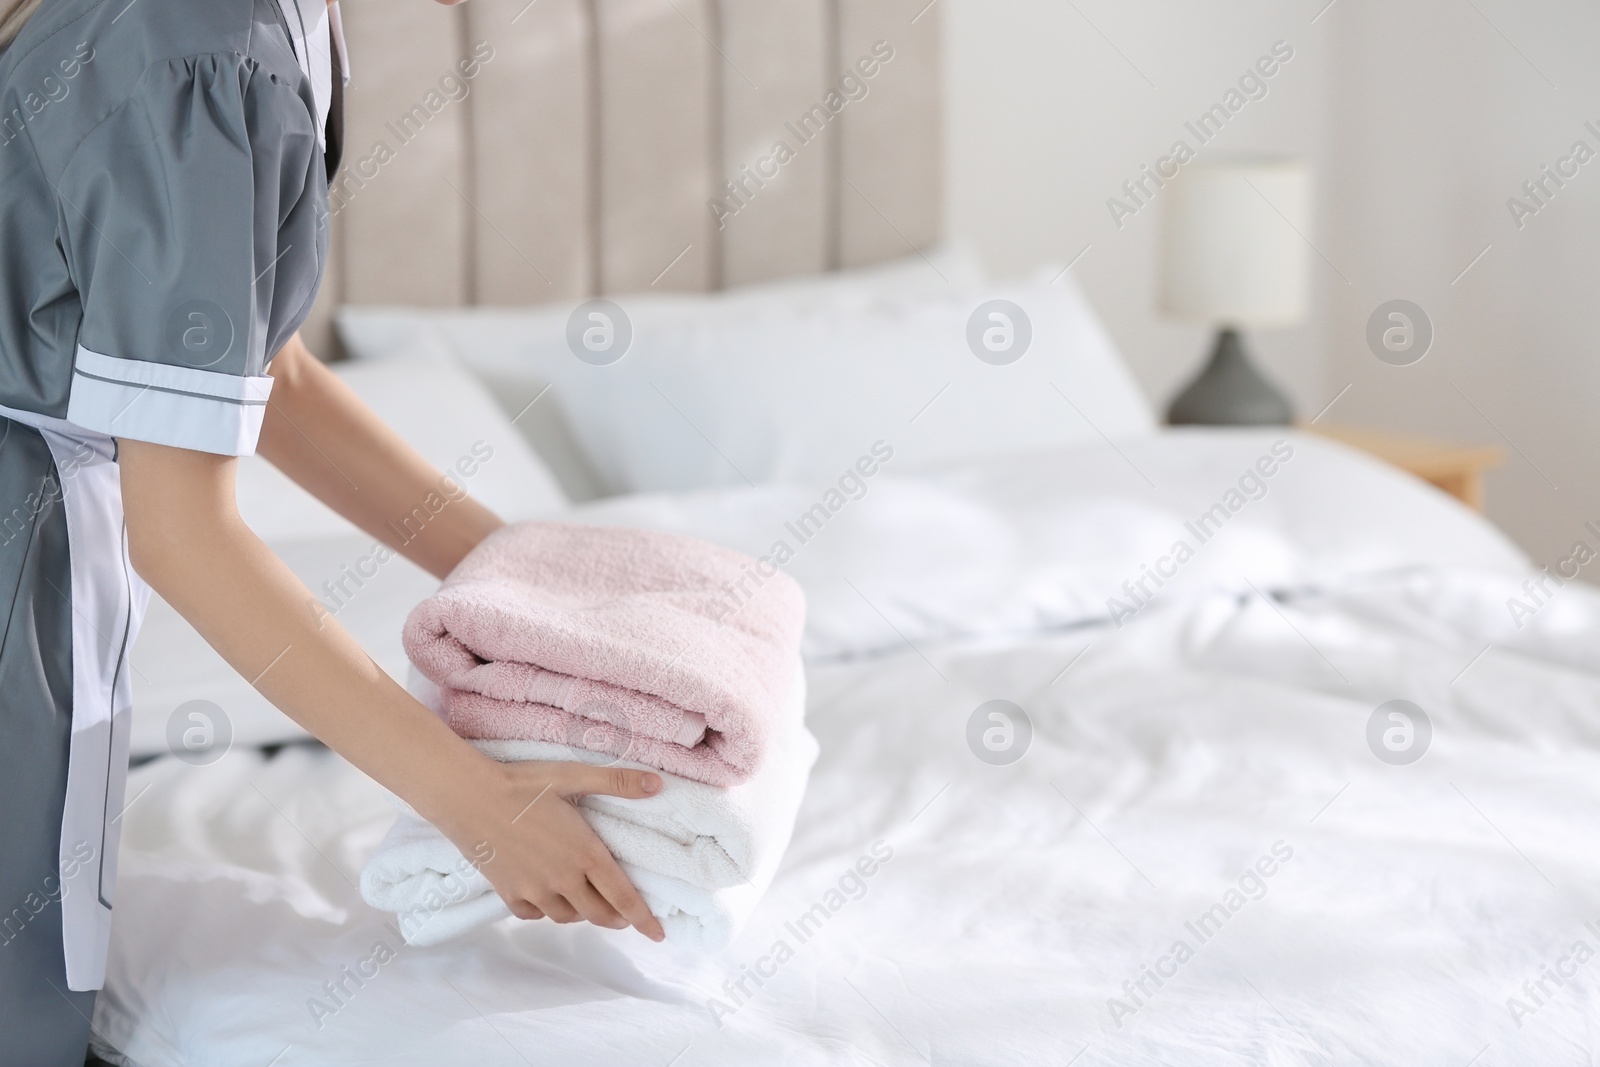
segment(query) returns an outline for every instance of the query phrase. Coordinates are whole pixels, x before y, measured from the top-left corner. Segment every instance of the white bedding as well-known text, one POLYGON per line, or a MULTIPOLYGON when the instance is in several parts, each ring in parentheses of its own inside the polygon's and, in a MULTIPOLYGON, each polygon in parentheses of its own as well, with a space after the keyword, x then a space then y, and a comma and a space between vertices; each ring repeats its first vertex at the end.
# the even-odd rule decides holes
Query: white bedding
POLYGON ((1213 589, 1238 591, 1334 587, 1346 577, 1418 566, 1522 572, 1527 560, 1498 530, 1468 514, 1458 502, 1363 454, 1321 438, 1285 430, 1189 430, 964 464, 906 478, 890 458, 852 494, 836 492, 830 517, 799 523, 840 486, 775 486, 616 498, 581 507, 582 521, 643 525, 701 536, 760 557, 781 559, 780 544, 793 554, 783 567, 807 589, 806 653, 811 658, 856 655, 921 641, 1109 622, 1127 624, 1149 605, 1213 589), (1181 541, 1193 554, 1179 563, 1173 550, 1181 541))
MULTIPOLYGON (((1600 827, 1600 594, 1569 584, 1518 629, 1505 606, 1527 576, 1523 559, 1483 523, 1439 496, 1334 450, 1307 445, 1147 607, 1115 626, 1097 597, 1133 576, 1172 530, 1232 485, 1272 436, 1166 435, 1128 456, 1076 452, 908 483, 905 493, 960 489, 1006 552, 971 555, 947 527, 835 521, 794 564, 832 628, 809 669, 809 725, 822 747, 790 850, 755 918, 728 950, 704 957, 626 933, 508 921, 434 948, 408 948, 358 896, 357 873, 393 818, 380 790, 327 751, 294 746, 269 759, 240 747, 207 768, 159 759, 131 776, 109 984, 96 1009, 99 1034, 138 1064, 666 1064, 837 1063, 1267 1064, 1586 1063, 1600 1045, 1600 961, 1571 949, 1600 950, 1600 827), (1366 740, 1373 710, 1395 698, 1416 702, 1432 720, 1431 748, 1409 766, 1380 761, 1366 740), (974 709, 993 699, 1013 700, 1031 717, 1032 743, 1020 760, 1000 767, 979 759, 967 740, 974 709), (875 560, 852 580, 872 597, 872 618, 850 617, 827 583, 875 560), (981 597, 958 579, 998 555, 1008 580, 981 597), (1216 904, 1224 915, 1204 941, 1188 928, 1216 904), (1539 990, 1544 965, 1578 975, 1539 990), (1147 965, 1172 972, 1134 993, 1147 965)), ((758 532, 773 512, 768 491, 741 490, 601 505, 613 520, 758 532)))

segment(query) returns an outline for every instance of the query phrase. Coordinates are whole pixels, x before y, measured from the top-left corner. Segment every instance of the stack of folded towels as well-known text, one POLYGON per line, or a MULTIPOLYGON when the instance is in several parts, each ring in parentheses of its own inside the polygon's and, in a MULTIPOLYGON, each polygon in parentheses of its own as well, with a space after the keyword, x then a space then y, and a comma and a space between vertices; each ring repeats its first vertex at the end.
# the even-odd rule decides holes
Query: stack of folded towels
MULTIPOLYGON (((797 584, 781 572, 763 573, 752 558, 693 538, 645 530, 526 522, 498 530, 465 558, 436 593, 413 610, 404 629, 404 644, 415 669, 408 688, 461 735, 496 760, 578 761, 659 771, 664 788, 649 799, 585 796, 578 807, 661 922, 669 940, 709 950, 726 945, 765 892, 788 843, 818 745, 804 725, 805 687, 799 652, 805 600, 797 584)), ((402 806, 402 814, 361 875, 367 903, 399 915, 401 934, 412 944, 433 944, 510 914, 487 880, 440 832, 402 806)))

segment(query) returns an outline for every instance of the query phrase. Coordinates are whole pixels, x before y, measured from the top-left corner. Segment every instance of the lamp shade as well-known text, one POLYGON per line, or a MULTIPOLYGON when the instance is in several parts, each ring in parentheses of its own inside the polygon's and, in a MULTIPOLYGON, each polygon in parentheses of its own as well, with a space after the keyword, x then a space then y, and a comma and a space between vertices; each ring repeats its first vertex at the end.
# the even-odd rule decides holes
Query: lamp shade
POLYGON ((1309 255, 1310 181, 1306 166, 1294 159, 1199 162, 1185 166, 1164 193, 1161 307, 1169 317, 1227 326, 1273 326, 1293 324, 1304 315, 1307 299, 1309 255))

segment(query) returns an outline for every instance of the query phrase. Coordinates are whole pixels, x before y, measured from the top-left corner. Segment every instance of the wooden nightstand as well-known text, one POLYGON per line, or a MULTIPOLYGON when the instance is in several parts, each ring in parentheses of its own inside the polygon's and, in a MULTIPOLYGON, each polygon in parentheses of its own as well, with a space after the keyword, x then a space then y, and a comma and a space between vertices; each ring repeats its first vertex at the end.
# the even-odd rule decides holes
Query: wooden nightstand
POLYGON ((1462 445, 1429 438, 1339 425, 1319 424, 1302 429, 1336 440, 1373 455, 1433 485, 1480 512, 1484 506, 1483 472, 1503 465, 1506 458, 1504 450, 1497 446, 1462 445))

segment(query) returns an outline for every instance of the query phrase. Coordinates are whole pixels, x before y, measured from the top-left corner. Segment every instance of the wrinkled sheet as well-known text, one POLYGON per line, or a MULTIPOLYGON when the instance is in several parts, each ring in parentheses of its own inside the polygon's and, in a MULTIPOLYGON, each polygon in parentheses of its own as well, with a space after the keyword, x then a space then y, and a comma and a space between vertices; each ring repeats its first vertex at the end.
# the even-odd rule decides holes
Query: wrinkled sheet
MULTIPOLYGON (((1342 448, 1289 433, 1294 454, 1255 484, 1240 482, 1284 433, 1186 433, 929 471, 882 470, 801 543, 783 524, 824 499, 826 487, 773 487, 634 497, 582 507, 575 517, 697 533, 760 556, 786 535, 808 600, 808 724, 821 749, 789 850, 756 913, 728 948, 708 956, 593 927, 503 921, 434 948, 411 947, 358 897, 358 873, 394 817, 379 788, 318 747, 236 748, 210 767, 157 759, 132 774, 108 986, 97 1004, 98 1032, 140 1064, 764 1064, 1558 1064, 1591 1062, 1600 1035, 1600 594, 1580 583, 1529 593, 1530 565, 1496 530, 1442 495, 1342 448), (1150 567, 1174 570, 1126 615, 1110 608, 1150 567), (1187 527, 1233 490, 1244 500, 1203 542, 1187 527), (1185 537, 1197 550, 1177 567, 1161 561, 1185 537)), ((379 626, 360 614, 389 600, 375 596, 352 604, 350 621, 379 626)))
POLYGON ((132 775, 109 985, 98 1001, 97 1030, 140 1064, 820 1064, 827 1063, 1278 1064, 1547 1064, 1588 1062, 1600 1044, 1600 780, 1600 596, 1584 585, 1565 586, 1518 629, 1505 608, 1521 577, 1486 570, 1419 568, 1279 598, 1209 591, 1154 604, 1125 626, 906 647, 876 658, 811 665, 809 724, 822 749, 788 855, 756 916, 728 949, 705 958, 623 932, 509 920, 433 948, 408 948, 358 896, 357 873, 393 817, 378 788, 323 749, 235 750, 208 768, 161 759, 132 775), (1405 766, 1383 761, 1367 738, 1374 709, 1399 698, 1425 710, 1433 732, 1424 756, 1405 766), (1031 721, 1031 743, 1018 761, 994 766, 968 740, 975 709, 996 698, 1015 702, 1031 721))

